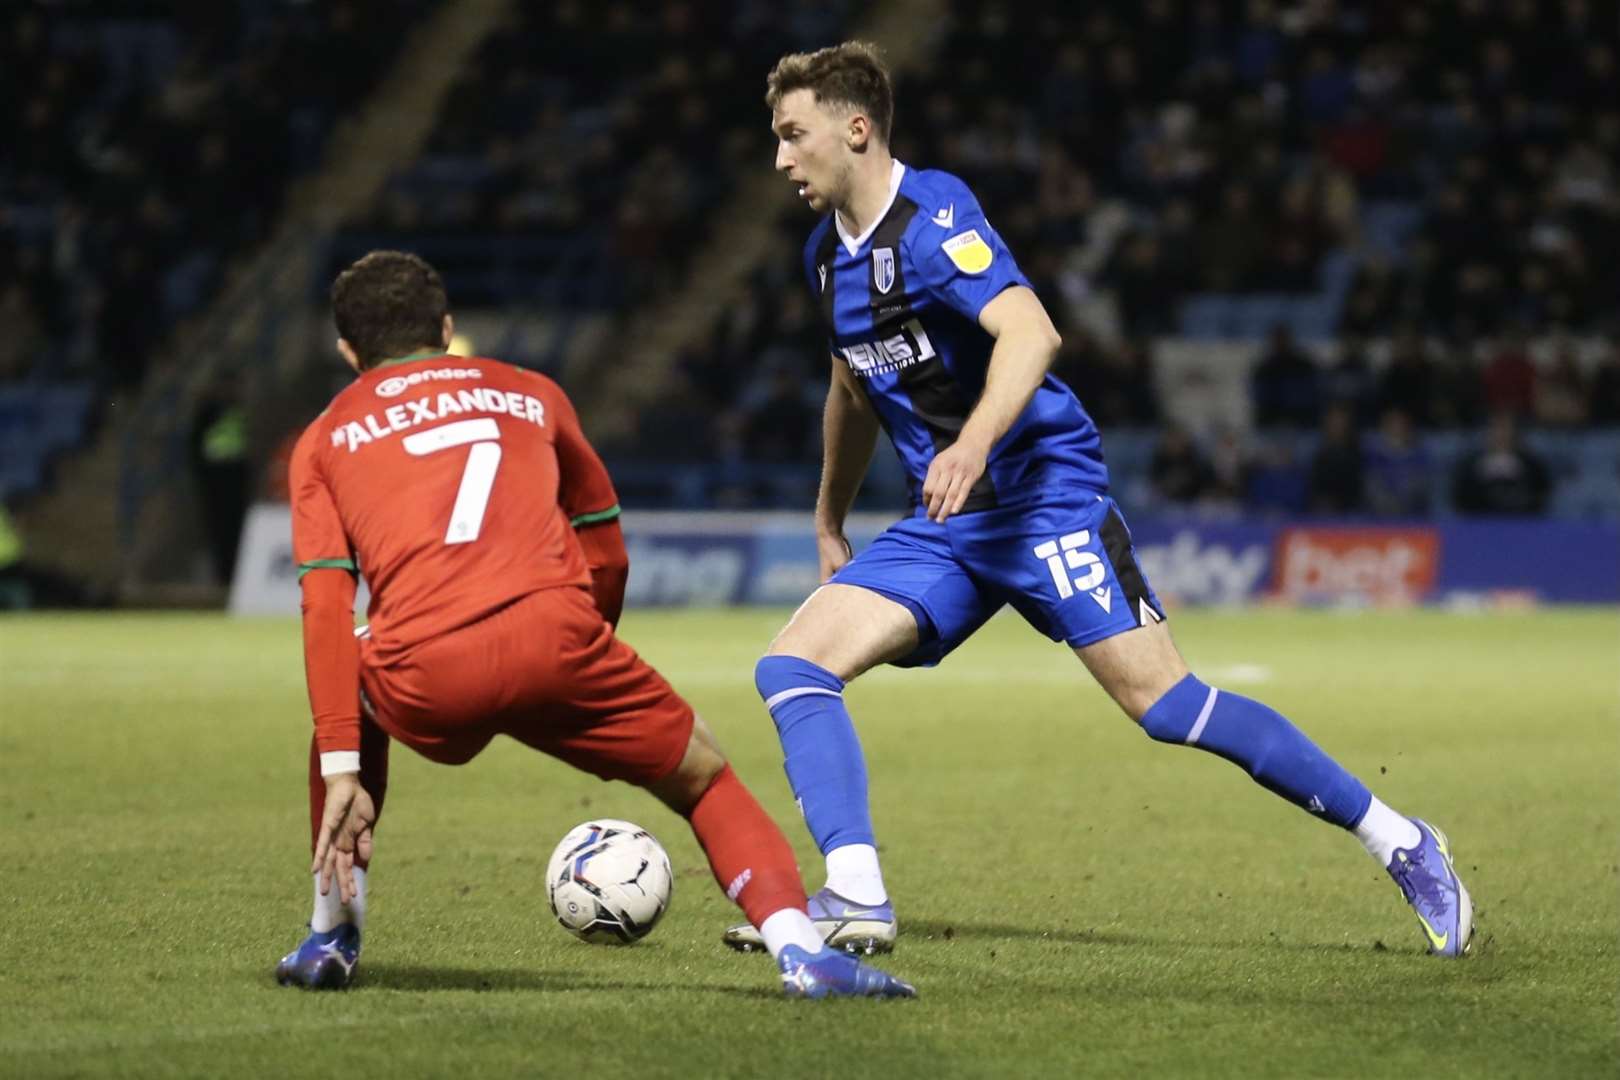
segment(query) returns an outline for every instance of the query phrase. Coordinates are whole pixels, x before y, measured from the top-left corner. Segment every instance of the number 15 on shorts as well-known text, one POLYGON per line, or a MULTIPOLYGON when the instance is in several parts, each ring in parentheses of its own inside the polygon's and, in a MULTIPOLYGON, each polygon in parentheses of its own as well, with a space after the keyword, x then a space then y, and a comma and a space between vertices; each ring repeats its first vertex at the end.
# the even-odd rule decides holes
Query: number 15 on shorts
POLYGON ((1069 599, 1079 592, 1089 592, 1100 587, 1107 573, 1098 555, 1085 549, 1091 542, 1091 530, 1080 530, 1040 544, 1033 548, 1033 554, 1045 562, 1061 599, 1069 599), (1081 576, 1070 576, 1082 571, 1081 576))

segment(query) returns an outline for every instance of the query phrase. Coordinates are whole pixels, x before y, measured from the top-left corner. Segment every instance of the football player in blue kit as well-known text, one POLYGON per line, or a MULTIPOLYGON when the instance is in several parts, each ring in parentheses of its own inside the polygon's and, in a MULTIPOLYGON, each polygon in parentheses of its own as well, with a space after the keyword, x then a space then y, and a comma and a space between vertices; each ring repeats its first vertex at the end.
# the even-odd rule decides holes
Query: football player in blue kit
MULTIPOLYGON (((1008 603, 1039 632, 1068 645, 1107 693, 1152 739, 1211 752, 1237 764, 1271 792, 1353 834, 1390 874, 1419 918, 1431 953, 1460 957, 1471 943, 1472 906, 1440 830, 1391 810, 1280 713, 1256 701, 1206 684, 1190 671, 1171 637, 1164 611, 1134 558, 1130 534, 1109 490, 1099 433, 1075 395, 1048 372, 1061 341, 1047 313, 970 190, 957 177, 896 162, 888 150, 893 98, 890 74, 872 45, 852 43, 782 58, 769 76, 767 98, 777 142, 775 165, 822 218, 805 245, 803 273, 829 338, 833 375, 824 413, 824 464, 814 522, 823 584, 794 615, 756 666, 756 684, 781 738, 787 776, 827 865, 827 885, 810 899, 810 915, 829 942, 857 952, 891 949, 899 926, 877 860, 863 753, 841 693, 848 682, 878 664, 935 665, 1008 603), (914 510, 853 558, 842 527, 872 455, 879 428, 888 433, 911 480, 914 510)), ((746 924, 726 931, 725 941, 738 949, 757 945, 757 933, 746 924)))

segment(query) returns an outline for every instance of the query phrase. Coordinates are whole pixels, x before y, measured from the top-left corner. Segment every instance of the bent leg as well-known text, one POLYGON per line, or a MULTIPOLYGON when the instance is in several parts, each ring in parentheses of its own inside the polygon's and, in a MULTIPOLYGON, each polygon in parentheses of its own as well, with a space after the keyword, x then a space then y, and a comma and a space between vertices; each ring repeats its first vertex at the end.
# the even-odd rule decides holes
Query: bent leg
POLYGON ((1154 740, 1191 746, 1214 753, 1244 768, 1259 784, 1300 807, 1346 829, 1354 829, 1368 812, 1372 797, 1366 788, 1281 714, 1254 700, 1205 685, 1189 672, 1164 623, 1153 623, 1074 650, 1104 689, 1154 740))
POLYGON ((1262 786, 1303 809, 1353 833, 1367 851, 1388 872, 1419 919, 1432 953, 1458 957, 1468 951, 1473 931, 1473 904, 1456 871, 1445 835, 1428 824, 1393 811, 1281 714, 1257 701, 1205 685, 1186 669, 1163 624, 1152 624, 1076 650, 1098 681, 1153 739, 1204 749, 1243 767, 1262 786))
POLYGON ((903 658, 918 648, 920 634, 916 615, 903 604, 863 587, 835 583, 822 586, 805 601, 771 644, 766 655, 796 657, 816 665, 841 682, 848 682, 875 666, 903 658))
POLYGON ((918 646, 919 630, 916 617, 903 605, 864 588, 834 584, 820 589, 802 606, 756 666, 755 684, 776 726, 784 753, 784 768, 811 833, 828 863, 828 887, 856 903, 880 905, 888 900, 878 863, 868 798, 868 779, 862 747, 842 696, 846 681, 878 664, 907 656, 918 646))
MULTIPOLYGON (((786 942, 813 950, 821 944, 804 914, 807 901, 794 857, 785 836, 731 769, 706 725, 695 717, 688 749, 680 764, 670 774, 647 785, 647 789, 688 821, 708 860, 718 886, 740 907, 751 924, 761 928, 781 911, 794 911, 802 917, 798 920, 779 920, 806 931, 786 942)), ((780 943, 772 944, 766 934, 773 953, 780 951, 780 943)))

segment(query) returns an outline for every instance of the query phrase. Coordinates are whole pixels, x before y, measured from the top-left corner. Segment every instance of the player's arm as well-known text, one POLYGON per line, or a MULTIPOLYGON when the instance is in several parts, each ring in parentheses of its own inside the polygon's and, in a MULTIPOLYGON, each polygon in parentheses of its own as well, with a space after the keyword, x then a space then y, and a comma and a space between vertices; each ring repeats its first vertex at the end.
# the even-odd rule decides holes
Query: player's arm
POLYGON ((833 356, 831 381, 823 417, 824 452, 823 465, 815 513, 815 521, 821 576, 823 582, 850 558, 851 552, 844 534, 844 524, 869 466, 881 425, 874 409, 847 363, 841 357, 833 356))
POLYGON ((1049 316, 1032 290, 1020 284, 1003 290, 980 311, 979 322, 995 340, 988 366, 985 389, 963 426, 956 442, 933 458, 923 486, 923 499, 929 516, 940 522, 960 511, 972 489, 985 470, 991 448, 1014 424, 1047 374, 1062 342, 1049 316))
POLYGON ((561 388, 552 383, 550 396, 559 472, 559 503, 570 518, 590 570, 594 604, 607 622, 616 628, 622 611, 628 572, 628 557, 619 520, 620 512, 617 496, 607 469, 583 433, 576 411, 561 388))
POLYGON ((353 630, 357 567, 331 493, 320 472, 314 451, 316 438, 307 432, 295 449, 288 474, 292 497, 293 543, 300 584, 306 681, 323 776, 359 772, 360 725, 359 706, 359 646, 353 630))
POLYGON ((314 451, 322 428, 316 423, 299 439, 289 466, 289 486, 292 499, 294 552, 300 581, 306 679, 322 773, 326 786, 323 819, 317 832, 312 872, 318 872, 323 895, 337 881, 344 904, 355 896, 353 869, 356 859, 370 859, 371 827, 377 815, 371 797, 360 784, 359 645, 353 629, 357 566, 330 490, 322 477, 314 451))

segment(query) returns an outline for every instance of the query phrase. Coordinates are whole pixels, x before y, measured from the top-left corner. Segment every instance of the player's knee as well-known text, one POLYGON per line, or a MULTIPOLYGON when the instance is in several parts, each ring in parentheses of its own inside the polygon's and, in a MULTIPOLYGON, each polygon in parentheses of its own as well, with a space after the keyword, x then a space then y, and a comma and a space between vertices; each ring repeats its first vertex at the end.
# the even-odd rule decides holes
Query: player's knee
POLYGON ((844 681, 827 669, 811 661, 798 656, 771 654, 763 657, 755 664, 755 688, 775 717, 776 705, 809 694, 841 694, 844 688, 844 681))
POLYGON ((1154 702, 1141 715, 1139 722, 1144 732, 1157 741, 1172 743, 1186 743, 1203 715, 1207 719, 1207 708, 1215 692, 1192 674, 1187 674, 1154 702))
POLYGON ((682 759, 671 773, 647 786, 651 792, 679 813, 686 813, 691 809, 726 768, 727 762, 712 734, 700 718, 694 718, 694 726, 682 759))

